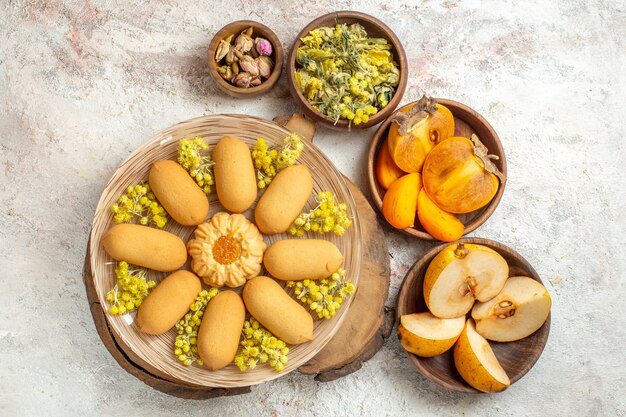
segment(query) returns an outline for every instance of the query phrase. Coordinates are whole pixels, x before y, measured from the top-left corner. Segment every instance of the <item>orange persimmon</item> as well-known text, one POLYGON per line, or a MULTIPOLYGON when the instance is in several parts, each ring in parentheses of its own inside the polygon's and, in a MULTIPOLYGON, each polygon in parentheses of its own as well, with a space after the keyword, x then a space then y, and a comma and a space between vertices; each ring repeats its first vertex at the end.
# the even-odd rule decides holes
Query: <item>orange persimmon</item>
POLYGON ((406 108, 396 115, 390 126, 388 136, 388 144, 391 157, 399 168, 410 173, 421 171, 425 159, 428 154, 438 143, 454 135, 454 118, 449 109, 442 105, 436 103, 434 99, 424 96, 415 105, 406 108))
POLYGON ((380 186, 386 190, 396 180, 406 174, 406 172, 402 171, 394 162, 389 153, 387 141, 385 140, 380 147, 376 160, 375 167, 376 177, 380 186))
POLYGON ((498 158, 488 154, 488 150, 474 134, 472 140, 462 137, 452 137, 440 143, 429 153, 424 164, 423 171, 424 188, 428 195, 437 206, 450 213, 467 213, 481 208, 489 203, 495 195, 499 186, 499 178, 502 183, 506 179, 491 160, 498 158))
POLYGON ((417 211, 418 217, 421 224, 430 235, 439 240, 446 242, 451 242, 460 239, 464 232, 464 225, 456 216, 441 209, 430 199, 424 189, 419 192, 417 211))
POLYGON ((418 173, 411 173, 403 176, 392 183, 383 198, 382 212, 385 218, 392 226, 399 229, 403 229, 414 225, 417 206, 418 195, 422 186, 421 181, 421 175, 418 173))

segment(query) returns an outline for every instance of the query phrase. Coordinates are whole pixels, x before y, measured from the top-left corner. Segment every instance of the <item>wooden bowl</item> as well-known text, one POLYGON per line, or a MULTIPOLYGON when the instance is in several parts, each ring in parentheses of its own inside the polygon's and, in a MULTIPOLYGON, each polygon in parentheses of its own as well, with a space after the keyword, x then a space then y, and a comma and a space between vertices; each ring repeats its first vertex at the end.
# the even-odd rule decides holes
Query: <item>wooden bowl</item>
POLYGON ((273 31, 263 24, 254 21, 246 20, 242 20, 233 22, 225 26, 217 32, 209 45, 208 52, 208 62, 210 75, 220 90, 233 97, 240 98, 253 98, 264 94, 274 87, 280 76, 282 70, 284 53, 281 42, 273 31), (241 88, 229 83, 221 77, 217 70, 218 66, 215 60, 215 56, 219 41, 232 34, 237 35, 249 27, 253 28, 253 37, 259 36, 265 38, 272 44, 273 50, 271 58, 274 62, 274 66, 271 75, 258 86, 247 88, 241 88))
MULTIPOLYGON (((529 371, 539 358, 546 344, 550 328, 550 314, 541 328, 531 335, 518 341, 503 343, 489 341, 497 358, 509 377, 512 385, 529 371)), ((432 259, 444 248, 450 244, 446 243, 437 246, 429 251, 411 267, 404 280, 397 299, 396 322, 402 315, 427 311, 422 291, 424 275, 432 259)), ((410 361, 427 379, 453 391, 469 393, 477 393, 481 392, 466 384, 455 368, 453 357, 453 348, 443 354, 430 358, 423 358, 407 352, 410 361)), ((510 269, 510 276, 516 276, 521 275, 531 277, 537 281, 542 282, 539 276, 532 266, 518 253, 512 249, 500 243, 491 240, 479 238, 464 238, 454 243, 470 243, 484 245, 496 251, 506 259, 510 269)))
POLYGON ((305 114, 315 121, 338 130, 365 129, 375 125, 384 120, 399 104, 406 88, 408 77, 408 65, 405 52, 399 39, 389 27, 377 19, 364 13, 349 11, 339 11, 322 16, 312 21, 298 34, 291 47, 287 61, 287 75, 289 87, 293 97, 305 114), (312 30, 320 27, 329 26, 333 27, 337 24, 351 24, 359 23, 364 27, 370 37, 378 37, 387 39, 391 46, 391 51, 400 71, 400 79, 394 95, 387 106, 371 117, 368 122, 357 125, 350 125, 348 121, 340 119, 336 122, 313 108, 297 86, 295 78, 296 62, 296 51, 302 44, 300 39, 308 34, 312 30))
MULTIPOLYGON (((463 136, 469 138, 475 133, 488 149, 490 154, 498 155, 499 160, 493 161, 507 179, 507 167, 505 154, 502 145, 496 132, 485 118, 469 107, 456 101, 436 98, 437 102, 447 107, 453 113, 455 124, 455 136, 463 136)), ((378 128, 369 147, 368 158, 368 180, 370 192, 376 206, 382 211, 382 201, 385 191, 378 183, 375 172, 375 164, 380 146, 385 142, 392 119, 399 112, 416 102, 412 102, 399 109, 387 118, 378 128)), ((490 203, 478 210, 469 213, 456 215, 465 226, 464 235, 473 231, 481 225, 492 215, 499 203, 504 192, 506 182, 500 184, 496 193, 490 203)), ((401 230, 405 233, 426 240, 437 240, 432 236, 416 221, 416 226, 401 230)))

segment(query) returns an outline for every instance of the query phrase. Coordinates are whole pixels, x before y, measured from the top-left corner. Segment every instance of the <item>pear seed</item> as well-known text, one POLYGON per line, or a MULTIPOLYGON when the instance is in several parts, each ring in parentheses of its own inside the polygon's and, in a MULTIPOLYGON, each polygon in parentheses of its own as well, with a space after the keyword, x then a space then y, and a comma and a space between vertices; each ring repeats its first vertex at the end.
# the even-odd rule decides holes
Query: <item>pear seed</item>
POLYGON ((459 288, 459 292, 463 298, 464 297, 466 296, 471 292, 467 284, 462 284, 459 288))

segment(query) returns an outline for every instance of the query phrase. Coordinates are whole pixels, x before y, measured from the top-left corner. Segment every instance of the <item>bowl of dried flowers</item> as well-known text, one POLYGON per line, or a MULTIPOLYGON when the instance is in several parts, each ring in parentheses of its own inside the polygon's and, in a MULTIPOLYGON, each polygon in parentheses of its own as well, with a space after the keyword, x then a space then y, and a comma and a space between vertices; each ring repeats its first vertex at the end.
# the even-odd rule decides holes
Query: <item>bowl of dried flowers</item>
POLYGON ((244 20, 233 22, 225 26, 216 33, 209 46, 208 53, 208 62, 210 74, 219 89, 231 96, 239 98, 246 98, 259 96, 270 90, 279 79, 283 63, 283 48, 278 38, 273 31, 263 24, 253 21, 244 20))
POLYGON ((335 129, 365 129, 380 123, 398 106, 406 87, 408 76, 408 67, 405 51, 396 35, 382 21, 363 13, 348 11, 340 11, 321 16, 310 23, 300 32, 291 47, 287 62, 288 83, 293 97, 305 114, 315 120, 335 129))

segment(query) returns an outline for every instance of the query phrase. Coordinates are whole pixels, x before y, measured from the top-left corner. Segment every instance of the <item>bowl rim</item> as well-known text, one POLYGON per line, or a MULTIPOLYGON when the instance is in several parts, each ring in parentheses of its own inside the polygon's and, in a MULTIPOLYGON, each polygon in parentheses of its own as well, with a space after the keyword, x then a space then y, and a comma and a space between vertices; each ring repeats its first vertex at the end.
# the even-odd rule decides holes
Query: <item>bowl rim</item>
MULTIPOLYGON (((396 299, 395 325, 397 326, 402 315, 414 313, 410 311, 406 311, 402 301, 410 297, 423 297, 423 292, 421 288, 418 294, 410 294, 410 282, 417 280, 423 281, 423 274, 417 274, 417 270, 421 269, 425 270, 435 256, 449 245, 462 243, 467 244, 477 244, 487 246, 502 255, 500 251, 504 251, 509 256, 514 258, 522 264, 528 276, 544 285, 543 281, 532 265, 518 252, 505 244, 491 239, 476 237, 470 237, 451 242, 443 242, 433 247, 421 256, 409 269, 404 277, 396 299)), ((413 366, 427 379, 449 390, 458 392, 478 394, 483 393, 468 385, 462 378, 458 380, 463 386, 452 384, 440 378, 425 368, 422 362, 430 358, 421 358, 409 352, 402 348, 413 366)), ((511 378, 511 386, 528 373, 536 363, 542 354, 548 340, 551 324, 551 310, 545 322, 537 331, 527 337, 537 336, 539 348, 533 351, 531 355, 525 357, 528 366, 511 378)), ((516 341, 507 343, 515 343, 516 341)))
POLYGON ((229 23, 218 30, 210 42, 207 53, 209 72, 213 80, 221 91, 237 97, 251 97, 258 96, 270 90, 276 84, 280 77, 284 61, 284 51, 281 43, 275 32, 265 25, 259 22, 251 20, 238 20, 229 23), (249 26, 258 31, 272 43, 274 62, 274 66, 270 75, 267 79, 258 86, 247 88, 241 88, 227 82, 221 77, 217 71, 217 63, 214 58, 218 43, 228 35, 237 33, 232 29, 238 26, 249 26))
POLYGON ((373 126, 383 121, 388 115, 394 111, 401 101, 407 86, 409 69, 405 50, 399 38, 385 23, 370 15, 362 12, 344 10, 329 13, 321 16, 308 23, 298 34, 291 45, 286 63, 287 80, 292 97, 305 114, 320 123, 337 130, 365 129, 373 126), (330 118, 312 107, 302 93, 296 86, 295 75, 296 66, 295 62, 297 49, 302 43, 300 39, 305 36, 313 29, 325 25, 328 20, 335 20, 351 18, 378 26, 385 32, 385 37, 391 44, 397 52, 395 57, 400 73, 399 83, 392 98, 386 106, 370 118, 368 122, 357 125, 353 125, 340 118, 336 123, 330 118))
MULTIPOLYGON (((508 178, 506 156, 498 134, 488 121, 479 113, 467 105, 454 100, 441 98, 433 98, 439 103, 447 107, 454 113, 455 111, 463 114, 470 115, 475 118, 489 133, 493 137, 495 144, 495 149, 489 149, 490 152, 498 155, 506 181, 500 184, 496 193, 488 205, 478 210, 484 210, 475 220, 465 226, 463 236, 465 236, 478 228, 494 213, 502 198, 508 178)), ((384 140, 384 135, 391 124, 393 117, 404 109, 415 104, 418 101, 412 101, 400 107, 387 117, 385 121, 378 127, 372 138, 368 151, 368 165, 367 169, 368 183, 371 196, 378 210, 382 213, 382 195, 379 191, 379 187, 375 172, 376 157, 381 144, 384 140)), ((441 242, 425 231, 420 231, 413 227, 403 229, 399 229, 402 233, 425 240, 439 242, 441 242)))

